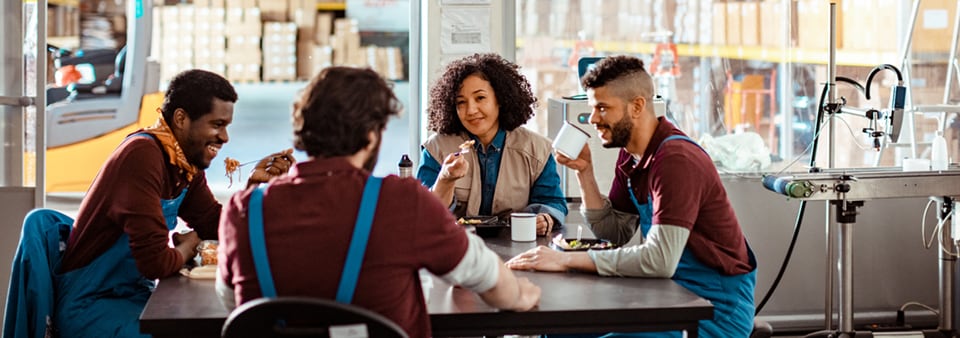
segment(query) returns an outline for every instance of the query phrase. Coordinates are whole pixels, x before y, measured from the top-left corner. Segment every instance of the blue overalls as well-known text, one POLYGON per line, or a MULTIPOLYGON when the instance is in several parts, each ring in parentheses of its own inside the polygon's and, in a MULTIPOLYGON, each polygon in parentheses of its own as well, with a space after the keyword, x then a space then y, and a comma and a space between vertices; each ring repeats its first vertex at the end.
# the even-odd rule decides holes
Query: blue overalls
MULTIPOLYGON (((150 337, 140 333, 139 318, 146 303, 157 283, 153 280, 148 279, 139 272, 131 252, 128 235, 124 233, 109 249, 86 266, 56 276, 57 299, 55 317, 55 323, 62 337, 150 337)), ((161 205, 168 230, 172 231, 176 227, 179 208, 187 192, 185 187, 178 196, 169 200, 161 200, 161 205)), ((129 137, 153 137, 149 134, 140 133, 129 137)))
MULTIPOLYGON (((366 249, 378 200, 382 179, 371 174, 366 182, 362 196, 361 202, 337 291, 335 301, 349 305, 352 301, 366 249)), ((251 195, 248 207, 250 246, 260 290, 263 298, 274 298, 278 296, 276 291, 272 272, 269 264, 265 241, 262 211, 262 197, 268 185, 264 184, 255 189, 251 195)))
MULTIPOLYGON (((756 269, 748 273, 729 276, 723 274, 699 261, 692 253, 689 248, 685 246, 677 268, 672 279, 695 294, 710 301, 714 307, 714 319, 699 321, 699 337, 733 338, 749 336, 753 328, 754 306, 754 292, 756 269)), ((652 225, 653 206, 648 195, 645 204, 640 204, 628 180, 629 196, 639 212, 640 230, 645 239, 652 225)), ((601 336, 603 337, 682 337, 682 332, 612 333, 601 336)), ((666 138, 661 144, 673 140, 683 140, 696 144, 692 139, 681 135, 673 135, 666 138)), ((750 265, 756 266, 754 254, 748 245, 750 265)), ((590 335, 570 335, 562 337, 587 337, 590 335)))
MULTIPOLYGON (((754 293, 756 269, 748 273, 729 276, 723 274, 699 261, 692 253, 689 248, 685 247, 674 275, 672 279, 689 290, 702 297, 711 301, 714 307, 714 319, 699 321, 699 336, 724 338, 731 337, 748 337, 753 329, 754 306, 754 293)), ((649 195, 646 203, 641 205, 636 197, 628 179, 628 188, 631 200, 639 212, 640 228, 644 237, 649 233, 652 223, 653 208, 649 195)), ((679 331, 670 333, 609 335, 612 336, 639 336, 680 337, 679 331)), ((697 145, 692 139, 681 135, 673 135, 666 138, 660 145, 672 140, 683 140, 697 145)), ((754 255, 748 244, 748 253, 751 266, 757 266, 754 255)))

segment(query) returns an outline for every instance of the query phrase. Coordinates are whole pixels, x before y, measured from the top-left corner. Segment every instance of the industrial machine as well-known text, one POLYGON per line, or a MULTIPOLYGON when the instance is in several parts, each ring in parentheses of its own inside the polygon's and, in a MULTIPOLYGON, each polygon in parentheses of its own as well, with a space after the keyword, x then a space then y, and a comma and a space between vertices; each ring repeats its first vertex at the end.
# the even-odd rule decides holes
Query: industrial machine
POLYGON ((152 124, 158 116, 156 109, 162 101, 162 94, 144 95, 158 91, 159 77, 159 64, 147 60, 150 53, 152 20, 152 1, 132 0, 127 2, 127 45, 121 55, 115 75, 106 82, 76 87, 67 99, 50 103, 47 108, 47 124, 48 136, 46 166, 48 192, 81 192, 87 189, 103 163, 125 136, 143 126, 152 124))

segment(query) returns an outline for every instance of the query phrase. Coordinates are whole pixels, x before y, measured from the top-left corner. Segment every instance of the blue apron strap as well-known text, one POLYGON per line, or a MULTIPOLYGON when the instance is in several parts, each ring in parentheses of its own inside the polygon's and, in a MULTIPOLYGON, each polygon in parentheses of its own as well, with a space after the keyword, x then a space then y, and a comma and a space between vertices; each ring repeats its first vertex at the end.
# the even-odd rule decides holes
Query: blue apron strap
POLYGON ((356 222, 336 295, 336 300, 341 303, 348 304, 352 302, 355 291, 360 269, 366 249, 374 215, 376 209, 382 178, 377 177, 370 175, 365 185, 361 202, 356 222))
POLYGON ((667 142, 668 141, 675 140, 677 139, 686 141, 695 145, 699 148, 706 154, 706 150, 701 147, 698 143, 689 137, 685 135, 671 135, 666 138, 662 141, 658 147, 657 151, 659 151, 659 148, 663 146, 663 144, 667 142))
POLYGON ((250 244, 259 286, 263 297, 270 298, 275 298, 277 295, 269 263, 266 249, 263 225, 263 219, 262 206, 263 194, 266 189, 267 185, 260 185, 252 191, 248 205, 249 227, 250 244))

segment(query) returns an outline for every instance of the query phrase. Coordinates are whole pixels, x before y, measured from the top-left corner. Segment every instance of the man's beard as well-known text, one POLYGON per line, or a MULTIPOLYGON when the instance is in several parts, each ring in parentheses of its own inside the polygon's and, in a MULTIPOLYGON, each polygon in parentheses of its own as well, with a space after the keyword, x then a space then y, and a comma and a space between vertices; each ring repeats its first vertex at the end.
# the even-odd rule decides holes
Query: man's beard
MULTIPOLYGON (((625 113, 623 117, 610 128, 611 136, 610 142, 602 144, 604 148, 619 148, 626 147, 630 140, 633 126, 632 120, 630 120, 629 114, 625 113)), ((626 106, 624 110, 626 113, 626 106)))
POLYGON ((190 139, 185 143, 180 145, 182 151, 183 151, 188 163, 192 164, 201 170, 205 170, 209 167, 210 163, 206 162, 205 155, 206 157, 206 142, 203 142, 196 139, 190 139))
POLYGON ((381 144, 379 138, 375 147, 371 150, 370 155, 363 165, 363 169, 364 169, 372 173, 377 163, 379 155, 380 146, 381 144))

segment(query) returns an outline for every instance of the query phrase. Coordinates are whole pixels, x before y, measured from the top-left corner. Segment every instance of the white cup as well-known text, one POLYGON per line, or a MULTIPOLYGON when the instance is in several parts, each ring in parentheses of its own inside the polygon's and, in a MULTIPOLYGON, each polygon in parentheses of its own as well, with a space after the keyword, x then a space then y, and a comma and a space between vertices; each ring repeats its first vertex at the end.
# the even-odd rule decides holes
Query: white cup
POLYGON ((511 240, 519 242, 528 242, 535 241, 536 237, 536 214, 530 213, 511 213, 511 240))
POLYGON ((902 161, 902 171, 906 172, 915 171, 927 171, 931 170, 930 161, 929 159, 916 159, 904 158, 902 161))
POLYGON ((571 159, 576 159, 591 136, 587 132, 568 122, 564 122, 552 145, 556 151, 571 159))

